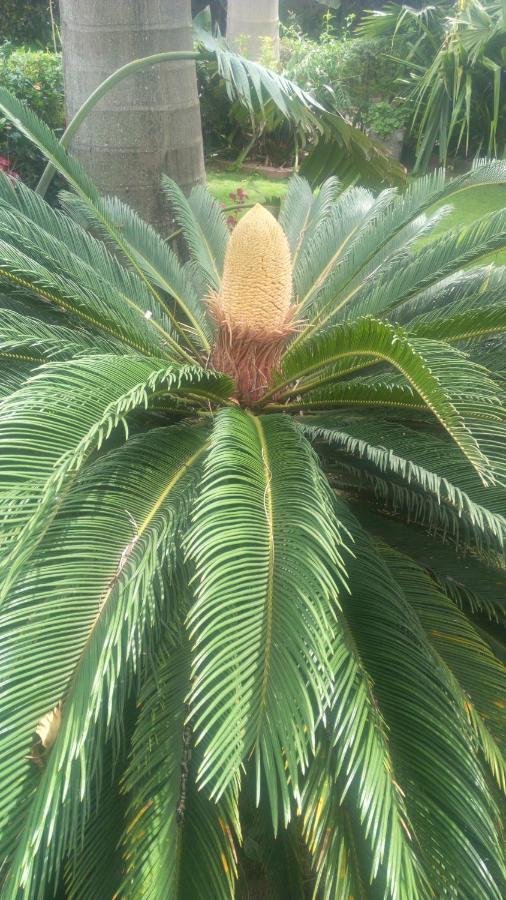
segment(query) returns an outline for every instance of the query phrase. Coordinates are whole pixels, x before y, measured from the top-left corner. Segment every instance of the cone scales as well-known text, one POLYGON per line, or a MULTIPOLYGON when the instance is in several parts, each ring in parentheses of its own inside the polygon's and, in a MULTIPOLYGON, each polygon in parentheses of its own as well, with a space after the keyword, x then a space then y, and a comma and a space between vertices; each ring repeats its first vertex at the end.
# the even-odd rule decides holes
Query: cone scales
POLYGON ((290 250, 285 234, 276 219, 264 208, 257 203, 239 222, 232 233, 227 249, 220 293, 211 300, 211 306, 218 325, 217 341, 212 356, 213 365, 235 378, 240 399, 247 401, 256 400, 261 396, 272 370, 278 362, 287 335, 293 330, 290 324, 294 309, 291 305, 292 277, 290 250))

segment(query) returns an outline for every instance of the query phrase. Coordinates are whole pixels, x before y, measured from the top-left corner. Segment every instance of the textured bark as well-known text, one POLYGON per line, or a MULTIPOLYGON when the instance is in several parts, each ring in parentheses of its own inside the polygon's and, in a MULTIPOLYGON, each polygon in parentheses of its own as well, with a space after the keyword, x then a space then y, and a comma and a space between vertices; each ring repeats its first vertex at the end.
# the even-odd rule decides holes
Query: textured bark
MULTIPOLYGON (((72 145, 72 150, 102 191, 118 196, 138 211, 142 217, 164 232, 168 227, 167 209, 160 192, 161 173, 169 174, 185 191, 205 179, 201 123, 194 61, 165 63, 126 79, 102 99, 81 127, 72 145)), ((165 51, 192 49, 190 0, 61 0, 66 114, 69 119, 95 87, 117 68, 134 59, 165 51)))
POLYGON ((264 52, 272 56, 276 61, 279 57, 279 0, 228 0, 227 23, 227 39, 239 49, 244 55, 253 60, 259 60, 264 52))

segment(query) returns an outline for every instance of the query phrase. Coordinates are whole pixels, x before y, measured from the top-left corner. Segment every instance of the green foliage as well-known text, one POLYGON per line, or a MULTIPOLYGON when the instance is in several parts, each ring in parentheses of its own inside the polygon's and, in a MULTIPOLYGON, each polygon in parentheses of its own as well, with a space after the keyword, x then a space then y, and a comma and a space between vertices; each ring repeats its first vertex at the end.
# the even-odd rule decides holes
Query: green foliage
MULTIPOLYGON (((64 125, 63 96, 63 77, 61 63, 61 55, 47 50, 28 50, 5 44, 0 49, 0 86, 4 87, 29 106, 55 131, 62 130, 64 125)), ((10 168, 17 172, 27 184, 34 187, 44 168, 44 156, 4 118, 0 118, 0 155, 9 161, 10 168)))
MULTIPOLYGON (((0 174, 0 677, 2 702, 0 820, 2 897, 13 900, 60 896, 93 900, 102 892, 127 898, 218 900, 289 892, 293 898, 423 900, 433 897, 502 900, 506 886, 503 825, 506 676, 504 661, 506 494, 505 268, 462 266, 506 244, 504 210, 420 248, 417 244, 441 219, 427 211, 466 190, 506 183, 506 163, 490 159, 450 182, 442 171, 413 183, 403 195, 389 188, 378 195, 329 179, 315 195, 300 176, 291 180, 278 217, 290 247, 294 277, 294 329, 254 403, 244 401, 230 376, 213 365, 217 327, 237 338, 233 323, 214 322, 208 298, 220 286, 229 238, 221 208, 201 187, 185 198, 169 178, 163 181, 180 226, 185 262, 120 201, 104 199, 47 127, 4 90, 0 109, 56 166, 71 188, 58 212, 27 187, 0 174)), ((255 277, 244 286, 254 295, 255 277)))
MULTIPOLYGON (((353 179, 358 173, 370 182, 403 180, 403 171, 385 156, 384 150, 350 127, 342 118, 337 107, 331 114, 295 83, 262 65, 250 62, 231 50, 223 40, 215 38, 195 22, 195 38, 202 55, 198 65, 200 98, 206 151, 209 156, 219 153, 246 155, 250 139, 254 143, 263 134, 273 134, 274 142, 283 146, 280 162, 293 155, 294 148, 307 143, 311 148, 321 135, 334 156, 330 168, 338 168, 342 179, 353 179)), ((60 54, 43 51, 14 50, 7 43, 0 53, 0 83, 37 113, 50 128, 58 132, 64 127, 63 84, 60 54)), ((9 121, 0 118, 0 158, 3 170, 14 170, 30 186, 34 187, 43 171, 43 156, 9 121)), ((327 91, 326 101, 333 99, 327 91)), ((58 189, 53 186, 52 197, 58 189)))
MULTIPOLYGON (((53 36, 49 4, 49 0, 2 0, 2 29, 1 36, 3 40, 21 44, 25 43, 46 46, 52 42, 53 36)), ((52 0, 54 16, 57 17, 58 9, 58 0, 52 0)))
POLYGON ((385 10, 374 13, 363 22, 362 31, 370 36, 388 36, 392 43, 392 53, 405 60, 405 81, 411 82, 412 114, 412 129, 416 139, 416 171, 425 171, 433 153, 437 152, 440 162, 445 163, 449 156, 459 154, 468 157, 477 153, 497 154, 502 152, 506 138, 506 109, 504 97, 504 55, 505 11, 503 2, 484 3, 478 0, 421 5, 420 10, 396 3, 387 3, 385 10), (410 48, 409 53, 402 52, 407 38, 410 48))
POLYGON ((390 45, 386 39, 341 38, 333 34, 322 34, 318 40, 310 39, 296 28, 288 28, 283 31, 282 48, 282 58, 286 74, 316 96, 323 103, 329 103, 329 93, 335 92, 337 100, 346 103, 345 111, 359 121, 371 104, 380 99, 391 100, 399 91, 397 80, 399 73, 399 63, 389 57, 390 45))
POLYGON ((372 104, 366 111, 364 115, 364 124, 368 130, 373 132, 380 137, 384 138, 405 125, 407 116, 406 110, 393 105, 385 101, 379 101, 372 104))
MULTIPOLYGON (((333 32, 341 33, 348 31, 361 17, 371 4, 364 0, 324 0, 280 0, 279 8, 281 21, 287 24, 295 24, 311 37, 317 38, 322 34, 333 32)), ((381 4, 376 2, 375 7, 381 4)))
MULTIPOLYGON (((405 176, 404 170, 392 160, 383 148, 349 123, 343 116, 345 101, 337 102, 333 91, 327 92, 324 105, 290 77, 244 57, 231 48, 224 39, 212 35, 196 22, 194 26, 195 39, 202 49, 203 59, 207 59, 208 66, 203 85, 216 91, 216 79, 222 80, 228 99, 234 105, 230 115, 237 119, 239 133, 249 120, 251 140, 241 158, 248 152, 262 134, 283 134, 283 138, 297 148, 307 146, 305 176, 314 184, 336 173, 345 184, 359 178, 376 185, 380 182, 403 183, 405 176)), ((227 124, 219 115, 219 140, 231 141, 227 135, 227 124)), ((213 111, 216 104, 216 93, 203 105, 213 111)))

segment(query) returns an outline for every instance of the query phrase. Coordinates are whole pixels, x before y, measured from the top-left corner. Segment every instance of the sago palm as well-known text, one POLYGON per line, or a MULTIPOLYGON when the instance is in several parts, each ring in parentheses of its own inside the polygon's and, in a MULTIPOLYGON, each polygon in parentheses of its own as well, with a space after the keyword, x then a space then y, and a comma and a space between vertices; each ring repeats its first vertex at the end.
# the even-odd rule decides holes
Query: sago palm
POLYGON ((301 178, 292 179, 278 221, 259 206, 250 211, 229 236, 220 208, 202 187, 186 198, 167 178, 163 182, 184 246, 182 259, 127 207, 99 193, 47 129, 4 92, 0 107, 54 162, 73 190, 62 195, 62 212, 7 176, 0 181, 0 333, 1 604, 0 608, 2 897, 137 898, 289 897, 501 900, 505 893, 500 812, 506 777, 503 756, 505 685, 499 625, 504 613, 505 460, 504 353, 506 269, 477 262, 506 243, 506 210, 419 245, 445 212, 440 203, 460 190, 506 180, 506 163, 487 161, 450 183, 441 172, 413 183, 403 195, 389 189, 376 196, 358 187, 342 192, 332 179, 314 195, 301 178))

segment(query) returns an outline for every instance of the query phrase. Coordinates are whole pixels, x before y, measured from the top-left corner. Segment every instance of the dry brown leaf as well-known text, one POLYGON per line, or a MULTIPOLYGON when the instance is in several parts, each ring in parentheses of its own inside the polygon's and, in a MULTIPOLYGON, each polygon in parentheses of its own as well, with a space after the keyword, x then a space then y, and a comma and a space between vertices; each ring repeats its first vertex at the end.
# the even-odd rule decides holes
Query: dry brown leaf
POLYGON ((47 752, 55 742, 61 723, 61 706, 58 704, 54 709, 42 717, 36 725, 35 732, 40 738, 40 742, 47 752))
POLYGON ((48 713, 43 716, 37 724, 34 730, 40 740, 32 746, 30 755, 27 757, 38 767, 43 769, 47 760, 47 756, 57 737, 61 722, 61 705, 59 704, 48 713))

